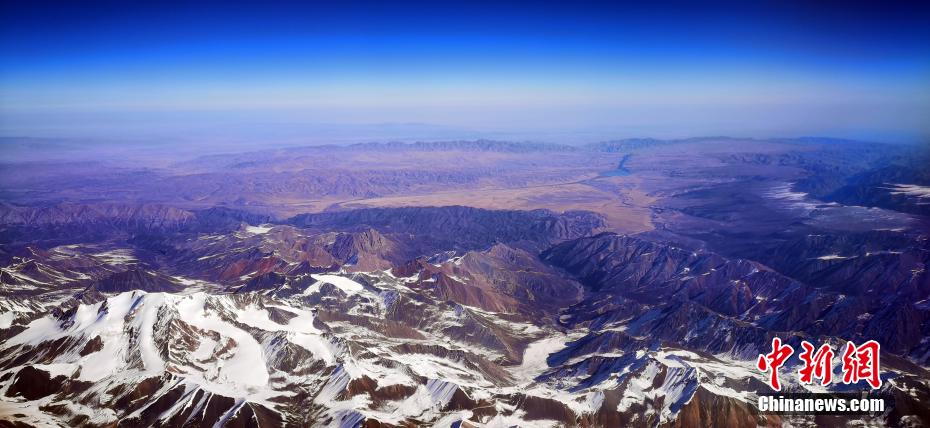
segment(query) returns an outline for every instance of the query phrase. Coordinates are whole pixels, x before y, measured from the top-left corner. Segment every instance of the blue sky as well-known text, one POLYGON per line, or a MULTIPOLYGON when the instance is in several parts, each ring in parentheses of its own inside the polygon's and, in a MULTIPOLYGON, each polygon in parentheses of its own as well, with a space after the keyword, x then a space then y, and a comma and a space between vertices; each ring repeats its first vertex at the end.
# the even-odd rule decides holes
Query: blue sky
POLYGON ((130 2, 55 3, 4 1, 0 15, 0 135, 78 137, 280 140, 477 137, 511 137, 562 141, 643 136, 678 137, 707 135, 774 136, 821 135, 909 141, 929 135, 930 99, 930 16, 925 7, 885 2, 755 2, 704 4, 652 2, 648 5, 612 3, 404 3, 202 3, 195 5, 130 2))

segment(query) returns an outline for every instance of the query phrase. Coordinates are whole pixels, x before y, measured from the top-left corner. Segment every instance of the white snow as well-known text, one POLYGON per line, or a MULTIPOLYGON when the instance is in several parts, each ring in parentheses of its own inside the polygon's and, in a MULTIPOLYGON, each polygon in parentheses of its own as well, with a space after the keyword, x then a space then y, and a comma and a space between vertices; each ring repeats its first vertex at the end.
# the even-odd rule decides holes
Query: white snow
POLYGON ((886 183, 891 187, 886 187, 892 195, 901 195, 910 196, 923 199, 930 198, 930 186, 922 186, 910 184, 886 183))
POLYGON ((313 326, 314 315, 310 312, 291 308, 276 307, 298 315, 288 321, 287 325, 278 324, 270 319, 267 310, 253 306, 249 306, 237 312, 239 322, 268 331, 283 331, 288 332, 288 340, 306 349, 330 365, 334 361, 337 347, 321 336, 322 332, 313 326))
POLYGON ((527 383, 532 382, 534 378, 543 373, 548 367, 546 360, 549 355, 564 348, 566 343, 571 340, 569 336, 565 335, 558 335, 545 338, 532 343, 525 349, 521 365, 509 370, 516 380, 527 383))
POLYGON ((16 319, 16 314, 12 311, 0 313, 0 329, 6 329, 12 327, 12 322, 16 319))
MULTIPOLYGON (((446 426, 471 417, 472 412, 443 410, 457 392, 474 399, 494 402, 499 414, 479 421, 478 426, 560 426, 556 421, 526 420, 527 414, 499 397, 522 394, 556 400, 579 415, 591 414, 605 405, 605 391, 624 385, 617 410, 629 410, 646 398, 666 397, 654 419, 664 423, 674 417, 669 405, 686 402, 697 384, 713 393, 746 400, 745 392, 734 390, 740 381, 761 377, 748 363, 668 348, 627 350, 605 347, 570 360, 569 365, 594 356, 605 358, 634 357, 646 365, 625 367, 590 388, 569 392, 585 376, 535 380, 549 369, 545 359, 571 342, 589 333, 586 328, 565 334, 537 325, 506 320, 493 312, 458 306, 464 315, 487 320, 529 342, 520 365, 505 368, 513 378, 511 386, 496 385, 485 373, 466 364, 454 355, 463 350, 496 361, 502 357, 495 351, 442 335, 446 324, 456 323, 454 310, 435 312, 437 324, 416 327, 428 339, 421 341, 386 336, 357 323, 330 321, 326 332, 314 326, 315 315, 302 297, 271 299, 262 295, 211 295, 201 292, 180 294, 129 292, 109 297, 107 302, 80 306, 73 317, 73 325, 63 329, 53 317, 32 320, 27 329, 0 345, 0 353, 19 344, 35 344, 66 336, 85 341, 100 335, 104 348, 82 357, 76 352, 66 352, 38 367, 57 375, 69 376, 79 372, 81 379, 110 384, 129 383, 166 369, 177 375, 184 394, 164 415, 186 411, 199 412, 206 408, 206 401, 191 398, 200 389, 236 399, 237 406, 254 401, 274 409, 275 397, 285 397, 299 390, 316 393, 314 400, 325 407, 320 417, 330 417, 335 425, 353 423, 367 416, 394 425, 412 418, 430 426, 446 426), (415 386, 413 395, 375 405, 366 393, 339 400, 350 381, 365 376, 375 380, 379 388, 394 385, 415 386), (273 370, 282 339, 314 354, 297 374, 273 370), (444 357, 441 353, 401 351, 396 345, 406 342, 421 342, 455 351, 444 357), (319 359, 328 364, 326 370, 304 370, 319 359), (270 311, 287 311, 290 315, 277 322, 270 311), (667 374, 661 385, 654 386, 661 371, 667 374), (170 358, 163 362, 166 344, 170 358), (175 328, 184 323, 193 328, 175 328), (183 343, 172 342, 183 336, 183 343)), ((348 294, 364 294, 379 303, 386 295, 366 291, 361 282, 336 274, 312 274, 313 283, 303 294, 319 292, 323 284, 331 284, 348 294)), ((402 296, 415 292, 387 273, 379 271, 376 286, 402 296)), ((601 331, 624 332, 627 319, 602 327, 601 331)), ((361 311, 359 316, 381 317, 379 311, 361 311)), ((363 304, 355 302, 349 313, 363 304)), ((220 418, 233 416, 235 408, 220 418)))
POLYGON ((506 415, 498 414, 485 423, 484 427, 491 428, 531 427, 536 428, 551 428, 560 427, 563 425, 557 421, 547 420, 539 420, 527 421, 522 418, 525 414, 525 412, 519 409, 510 415, 506 415))
POLYGON ((346 360, 342 367, 350 374, 352 378, 358 378, 363 376, 367 376, 377 381, 379 387, 394 385, 416 385, 416 381, 403 371, 379 365, 375 361, 366 359, 356 359, 352 360, 346 360))
POLYGON ((252 226, 250 225, 245 227, 245 232, 258 235, 267 233, 272 230, 273 226, 271 225, 266 225, 252 226))
POLYGON ((440 418, 433 423, 432 426, 438 428, 449 428, 455 423, 461 421, 467 420, 471 418, 474 412, 467 410, 461 411, 445 415, 440 418))
POLYGON ((139 310, 141 312, 136 317, 136 322, 139 328, 139 343, 142 359, 145 369, 152 371, 159 372, 165 370, 165 365, 159 354, 153 335, 156 324, 163 320, 158 320, 158 313, 165 301, 165 295, 161 294, 150 294, 143 297, 145 300, 139 310))
POLYGON ((436 379, 428 379, 426 385, 419 385, 416 391, 410 396, 398 402, 393 406, 394 410, 390 415, 391 420, 399 420, 411 417, 418 417, 426 419, 432 419, 423 417, 437 414, 439 410, 446 406, 451 400, 454 394, 459 388, 455 383, 448 382, 436 379))
POLYGON ((210 383, 220 383, 222 392, 215 391, 228 396, 238 397, 267 385, 269 376, 265 362, 261 345, 248 333, 220 319, 206 310, 207 295, 199 293, 181 298, 176 304, 179 313, 183 314, 185 321, 194 326, 203 329, 217 332, 223 337, 227 337, 235 341, 236 345, 231 356, 222 355, 218 357, 216 374, 211 373, 210 383))
POLYGON ((774 186, 767 191, 763 193, 763 196, 776 200, 785 202, 787 206, 802 209, 811 210, 817 207, 818 203, 814 201, 809 200, 807 192, 798 192, 792 191, 793 183, 781 183, 778 185, 774 186))
POLYGON ((344 368, 340 366, 331 374, 327 383, 323 387, 315 399, 316 403, 327 403, 333 401, 347 386, 352 377, 344 368))
POLYGON ((51 378, 59 376, 69 377, 75 372, 76 366, 72 364, 62 363, 53 363, 51 364, 33 364, 32 367, 48 372, 51 378))
POLYGON ((131 250, 127 249, 116 249, 94 254, 92 256, 108 264, 132 264, 138 261, 131 250))
POLYGON ((340 289, 344 292, 349 295, 357 294, 363 291, 364 287, 360 284, 348 278, 336 275, 326 274, 312 274, 311 277, 317 281, 306 289, 302 294, 307 295, 314 293, 318 293, 323 284, 330 284, 340 289))
POLYGON ((434 406, 443 407, 450 402, 454 394, 458 389, 458 385, 438 379, 428 379, 426 386, 426 389, 434 406))

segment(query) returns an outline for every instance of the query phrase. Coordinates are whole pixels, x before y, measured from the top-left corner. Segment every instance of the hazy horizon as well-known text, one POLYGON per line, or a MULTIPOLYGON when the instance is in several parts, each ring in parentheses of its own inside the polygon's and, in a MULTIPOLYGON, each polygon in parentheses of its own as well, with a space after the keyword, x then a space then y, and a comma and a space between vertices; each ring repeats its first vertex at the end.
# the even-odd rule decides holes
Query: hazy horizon
POLYGON ((825 4, 609 5, 523 7, 491 4, 382 6, 371 3, 335 6, 281 4, 271 7, 236 5, 70 5, 40 8, 16 2, 4 4, 0 32, 0 130, 1 136, 244 142, 250 144, 292 144, 296 141, 331 142, 402 139, 493 138, 571 143, 603 139, 643 137, 672 138, 719 135, 764 138, 812 135, 896 142, 924 141, 930 133, 924 119, 930 116, 930 31, 926 25, 927 10, 902 5, 825 4))

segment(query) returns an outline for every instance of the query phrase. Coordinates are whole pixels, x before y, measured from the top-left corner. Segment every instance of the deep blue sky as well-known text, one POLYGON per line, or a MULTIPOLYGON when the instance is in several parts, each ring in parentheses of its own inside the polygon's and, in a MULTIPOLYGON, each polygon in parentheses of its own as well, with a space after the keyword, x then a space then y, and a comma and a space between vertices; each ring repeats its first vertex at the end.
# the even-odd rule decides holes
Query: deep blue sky
POLYGON ((379 138, 467 136, 509 136, 557 140, 641 136, 675 137, 720 134, 755 136, 823 135, 886 139, 912 139, 928 135, 930 108, 930 14, 926 8, 908 4, 805 1, 754 2, 708 5, 660 2, 563 4, 538 2, 506 5, 496 2, 394 4, 331 2, 173 5, 168 2, 54 3, 5 1, 0 14, 0 135, 83 137, 139 137, 273 139, 379 138))

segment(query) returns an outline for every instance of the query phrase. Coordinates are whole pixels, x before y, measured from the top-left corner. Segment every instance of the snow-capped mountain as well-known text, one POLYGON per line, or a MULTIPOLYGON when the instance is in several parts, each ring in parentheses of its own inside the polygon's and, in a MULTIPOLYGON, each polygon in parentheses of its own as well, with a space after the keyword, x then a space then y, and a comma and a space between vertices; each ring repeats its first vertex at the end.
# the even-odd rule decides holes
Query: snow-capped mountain
MULTIPOLYGON (((280 223, 238 224, 224 230, 152 232, 91 244, 67 244, 40 250, 24 246, 4 269, 5 296, 0 315, 0 394, 5 418, 36 426, 561 426, 747 426, 807 423, 806 419, 758 415, 754 397, 768 388, 753 361, 775 333, 792 342, 815 335, 831 340, 849 337, 849 326, 806 324, 795 313, 807 300, 834 301, 830 291, 810 288, 759 263, 612 233, 597 233, 597 221, 578 222, 579 215, 529 214, 521 232, 510 231, 515 213, 452 208, 386 213, 378 212, 335 214, 280 223), (449 218, 457 218, 462 239, 445 230, 449 218)), ((895 396, 895 407, 880 420, 899 421, 922 417, 919 404, 929 398, 926 371, 905 357, 922 355, 924 343, 918 342, 885 360, 886 393, 895 396)), ((892 315, 874 314, 875 322, 895 322, 892 315)), ((882 340, 892 341, 901 331, 892 328, 882 340)), ((805 390, 789 380, 789 389, 805 390)))

